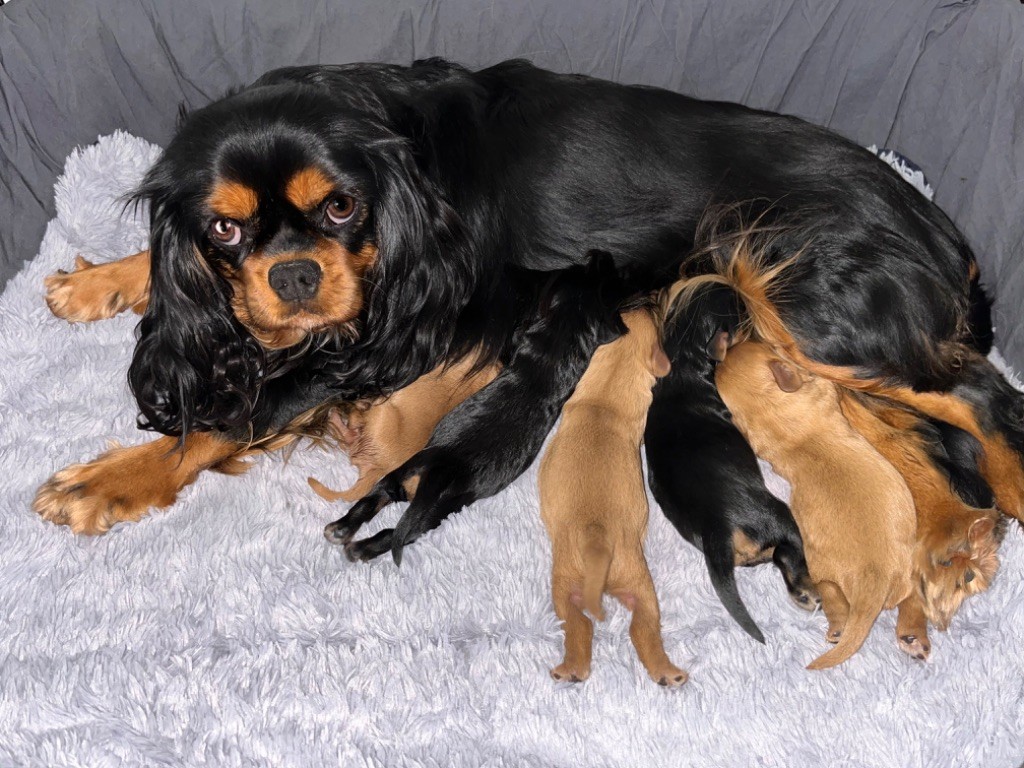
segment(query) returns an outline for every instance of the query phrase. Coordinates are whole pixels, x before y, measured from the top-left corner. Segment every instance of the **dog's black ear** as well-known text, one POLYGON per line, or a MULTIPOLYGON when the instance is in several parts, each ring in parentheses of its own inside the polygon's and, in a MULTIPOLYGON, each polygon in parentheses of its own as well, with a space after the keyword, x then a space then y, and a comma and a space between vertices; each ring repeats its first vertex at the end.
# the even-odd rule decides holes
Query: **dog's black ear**
POLYGON ((376 262, 366 279, 368 293, 364 325, 359 340, 352 346, 345 378, 353 389, 373 389, 382 382, 391 387, 406 385, 448 353, 457 320, 473 292, 477 281, 477 263, 470 256, 461 219, 438 187, 419 166, 406 141, 392 137, 372 145, 368 159, 379 193, 374 209, 378 253, 376 262))
POLYGON ((139 426, 175 436, 194 430, 244 427, 250 422, 264 360, 261 347, 236 320, 230 305, 231 290, 224 278, 214 272, 200 254, 177 204, 142 193, 151 200, 151 287, 149 304, 138 328, 138 341, 129 372, 129 383, 141 411, 139 426))

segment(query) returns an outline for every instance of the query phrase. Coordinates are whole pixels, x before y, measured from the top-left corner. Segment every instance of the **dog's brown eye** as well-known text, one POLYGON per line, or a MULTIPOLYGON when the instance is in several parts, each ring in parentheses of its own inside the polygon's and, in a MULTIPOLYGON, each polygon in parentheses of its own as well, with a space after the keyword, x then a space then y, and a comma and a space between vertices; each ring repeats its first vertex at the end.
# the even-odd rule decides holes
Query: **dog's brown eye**
POLYGON ((347 196, 339 196, 331 199, 327 204, 326 209, 326 216, 329 222, 336 225, 342 224, 348 221, 353 215, 355 211, 355 202, 354 198, 347 196))
POLYGON ((241 242, 242 236, 242 231, 240 225, 231 219, 221 218, 213 221, 209 227, 209 231, 212 238, 222 244, 232 246, 237 245, 241 242))
POLYGON ((939 562, 939 565, 943 567, 951 567, 952 565, 952 561, 951 559, 947 559, 939 562))

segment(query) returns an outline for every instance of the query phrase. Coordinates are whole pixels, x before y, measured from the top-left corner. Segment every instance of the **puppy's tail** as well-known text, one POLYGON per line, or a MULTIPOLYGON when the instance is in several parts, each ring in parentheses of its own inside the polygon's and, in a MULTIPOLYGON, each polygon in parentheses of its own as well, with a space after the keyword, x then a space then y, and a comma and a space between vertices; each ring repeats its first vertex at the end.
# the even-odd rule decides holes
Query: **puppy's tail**
POLYGON ((603 621, 605 616, 602 603, 602 597, 606 589, 607 580, 612 558, 612 551, 607 541, 607 533, 605 527, 598 523, 589 523, 582 533, 583 582, 582 597, 583 609, 598 621, 603 621))
POLYGON ((735 559, 732 538, 728 531, 717 526, 709 530, 705 529, 702 533, 702 542, 704 555, 711 582, 721 602, 731 616, 750 637, 763 644, 765 639, 757 624, 750 615, 738 592, 735 576, 735 559))
POLYGON ((326 486, 315 478, 309 477, 307 481, 313 491, 322 498, 330 502, 334 502, 340 500, 348 502, 357 501, 369 493, 379 478, 365 477, 361 475, 357 483, 347 490, 336 491, 326 486))
MULTIPOLYGON (((878 580, 873 579, 860 583, 858 591, 850 605, 849 615, 838 643, 831 649, 817 658, 806 667, 810 670, 820 670, 833 667, 847 660, 858 651, 863 644, 885 604, 886 596, 886 586, 881 583, 870 583, 878 580)), ((830 587, 827 583, 819 585, 823 593, 830 587)), ((831 585, 832 590, 838 588, 831 585)))

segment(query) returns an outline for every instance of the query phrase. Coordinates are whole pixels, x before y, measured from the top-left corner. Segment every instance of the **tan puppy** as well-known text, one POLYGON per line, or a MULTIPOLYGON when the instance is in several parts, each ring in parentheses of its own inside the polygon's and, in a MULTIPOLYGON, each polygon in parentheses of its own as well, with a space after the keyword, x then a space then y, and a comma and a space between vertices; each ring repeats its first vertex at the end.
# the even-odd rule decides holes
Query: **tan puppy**
POLYGON ((987 589, 998 568, 1000 514, 995 508, 981 509, 968 506, 952 488, 950 481, 928 454, 920 418, 912 412, 870 397, 844 392, 841 401, 842 411, 852 426, 866 438, 903 476, 915 502, 917 518, 917 539, 913 562, 915 591, 898 607, 897 638, 902 650, 923 661, 931 651, 927 632, 928 620, 944 631, 964 600, 987 589))
POLYGON ((389 397, 375 402, 364 402, 355 404, 344 417, 337 411, 332 416, 332 431, 349 453, 350 462, 359 470, 359 479, 346 491, 333 491, 315 479, 310 477, 308 482, 318 494, 329 501, 342 500, 355 501, 367 494, 384 475, 400 466, 425 446, 438 423, 446 414, 492 381, 499 371, 496 365, 477 371, 472 370, 476 359, 467 358, 452 365, 435 369, 389 397))
POLYGON ((622 315, 629 332, 612 343, 600 347, 562 412, 562 419, 542 461, 539 474, 541 513, 553 545, 552 593, 555 610, 565 629, 565 660, 550 673, 557 680, 583 681, 590 673, 593 627, 583 610, 603 621, 602 594, 608 592, 632 611, 630 635, 640 659, 651 677, 662 686, 682 686, 688 674, 671 663, 662 646, 659 604, 643 551, 648 519, 648 506, 641 467, 640 448, 655 378, 667 374, 670 365, 659 344, 657 328, 649 311, 639 310, 622 315))
POLYGON ((808 669, 823 669, 844 662, 861 647, 882 608, 894 608, 911 593, 911 562, 915 541, 915 514, 913 500, 901 475, 843 418, 836 384, 812 376, 775 356, 767 346, 749 341, 732 348, 715 373, 719 390, 736 423, 758 455, 767 460, 792 486, 791 508, 802 534, 810 577, 819 591, 829 626, 827 640, 839 644, 809 664, 808 669))

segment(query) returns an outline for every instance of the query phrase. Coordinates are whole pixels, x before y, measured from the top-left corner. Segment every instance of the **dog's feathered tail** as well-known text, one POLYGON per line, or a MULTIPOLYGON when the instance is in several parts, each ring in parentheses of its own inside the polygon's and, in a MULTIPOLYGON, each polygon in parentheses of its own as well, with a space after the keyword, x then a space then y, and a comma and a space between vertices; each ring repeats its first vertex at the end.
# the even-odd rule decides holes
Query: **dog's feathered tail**
MULTIPOLYGON (((881 575, 874 578, 867 576, 859 584, 857 593, 853 595, 850 602, 848 618, 838 643, 831 649, 808 664, 807 670, 822 670, 836 666, 847 660, 859 650, 868 636, 886 601, 887 583, 881 575)), ((827 582, 818 586, 823 593, 830 588, 839 589, 827 582)))
POLYGON ((735 558, 731 533, 723 526, 714 524, 702 532, 702 548, 711 582, 721 602, 731 616, 750 637, 763 644, 765 639, 757 624, 750 615, 738 591, 735 576, 735 558))
POLYGON ((607 532, 604 526, 599 523, 589 523, 582 532, 582 547, 583 569, 582 608, 596 620, 603 621, 605 616, 601 598, 605 591, 612 558, 612 551, 607 541, 607 532))

